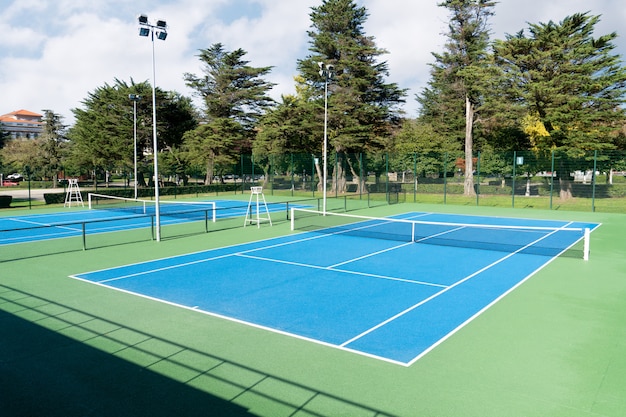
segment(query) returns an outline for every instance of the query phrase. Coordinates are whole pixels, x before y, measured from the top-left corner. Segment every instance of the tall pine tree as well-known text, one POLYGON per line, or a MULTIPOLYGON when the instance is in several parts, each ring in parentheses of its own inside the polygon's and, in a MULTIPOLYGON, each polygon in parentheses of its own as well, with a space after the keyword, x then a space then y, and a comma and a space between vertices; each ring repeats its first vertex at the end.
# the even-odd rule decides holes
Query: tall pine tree
MULTIPOLYGON (((302 76, 318 94, 320 122, 319 137, 320 150, 322 146, 323 132, 324 79, 319 73, 318 62, 334 66, 335 74, 328 89, 328 129, 329 151, 335 151, 345 161, 353 176, 358 179, 359 168, 347 155, 366 151, 375 152, 383 149, 393 129, 400 121, 399 105, 404 102, 405 90, 401 89, 394 83, 389 83, 384 80, 389 74, 387 62, 379 60, 386 51, 377 47, 374 38, 365 34, 364 27, 368 14, 366 8, 357 6, 355 0, 323 0, 321 6, 313 7, 310 15, 312 24, 309 33, 311 54, 304 59, 298 61, 298 68, 302 76)), ((343 191, 346 185, 343 161, 336 161, 333 185, 343 191)))
POLYGON ((268 94, 273 84, 261 78, 271 72, 271 67, 256 68, 248 65, 249 61, 243 59, 247 52, 241 49, 228 52, 220 42, 200 51, 199 57, 204 67, 202 76, 185 73, 186 82, 204 102, 204 122, 196 130, 187 132, 185 136, 185 145, 196 161, 205 164, 207 169, 206 180, 211 183, 216 172, 226 169, 236 161, 237 154, 251 151, 251 144, 255 134, 254 128, 265 109, 275 104, 268 94))
MULTIPOLYGON (((536 118, 540 129, 546 132, 532 144, 537 151, 559 150, 561 164, 566 159, 580 159, 588 151, 613 149, 621 136, 621 130, 625 116, 626 72, 618 55, 614 55, 616 32, 594 38, 593 33, 600 17, 581 12, 567 17, 560 23, 551 22, 529 25, 529 37, 522 31, 496 43, 494 51, 496 63, 502 70, 508 81, 506 94, 532 118, 536 118)), ((561 198, 566 199, 572 196, 569 174, 560 178, 561 186, 561 198)), ((570 173, 571 167, 560 166, 558 171, 570 173)))
POLYGON ((44 110, 44 130, 41 138, 42 142, 42 151, 45 156, 45 163, 44 168, 46 176, 53 178, 53 184, 57 184, 58 176, 58 171, 62 164, 63 152, 63 147, 65 140, 65 131, 67 126, 63 124, 63 117, 55 113, 51 110, 44 110))
POLYGON ((484 99, 485 89, 485 81, 488 76, 489 64, 489 37, 488 20, 493 14, 492 10, 497 2, 488 0, 446 0, 438 5, 447 9, 450 14, 445 51, 441 53, 433 53, 436 61, 432 66, 430 84, 417 99, 422 105, 421 116, 441 129, 440 133, 447 137, 456 136, 463 138, 465 158, 465 174, 464 191, 465 195, 475 195, 473 176, 474 126, 476 122, 479 109, 484 99))
POLYGON ((618 35, 613 33, 596 38, 592 36, 599 17, 586 14, 575 14, 558 23, 551 22, 530 25, 528 37, 523 30, 514 35, 507 35, 506 40, 497 42, 495 46, 496 64, 500 66, 510 81, 509 86, 516 103, 524 108, 527 114, 537 115, 549 135, 545 142, 536 145, 544 148, 596 150, 612 148, 612 142, 606 138, 617 135, 625 114, 623 106, 626 89, 626 70, 621 64, 620 56, 612 53, 615 47, 613 41, 618 35))

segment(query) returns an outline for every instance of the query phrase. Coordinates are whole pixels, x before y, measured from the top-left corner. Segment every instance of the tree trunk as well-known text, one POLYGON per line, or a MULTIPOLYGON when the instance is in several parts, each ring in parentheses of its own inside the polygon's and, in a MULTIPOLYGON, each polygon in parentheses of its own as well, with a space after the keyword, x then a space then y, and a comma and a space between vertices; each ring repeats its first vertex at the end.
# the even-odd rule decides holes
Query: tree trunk
POLYGON ((358 178, 358 182, 353 180, 353 183, 356 183, 358 187, 356 192, 363 193, 367 192, 366 185, 366 178, 362 178, 361 174, 358 171, 357 173, 354 165, 350 160, 350 158, 347 158, 347 162, 348 166, 353 178, 358 178))
POLYGON ((560 192, 559 194, 562 201, 568 200, 573 198, 572 188, 572 184, 571 181, 560 178, 559 181, 560 188, 560 192))
POLYGON ((139 171, 141 172, 138 172, 136 182, 137 180, 137 185, 140 187, 147 187, 147 182, 146 184, 145 178, 143 172, 139 171))
POLYGON ((560 187, 559 196, 562 201, 568 200, 573 198, 572 183, 569 179, 569 171, 564 164, 563 160, 560 160, 559 165, 559 189, 560 187))
POLYGON ((213 184, 214 174, 214 163, 213 158, 210 157, 207 161, 207 165, 206 166, 207 170, 205 178, 205 184, 209 185, 213 184))
POLYGON ((330 190, 336 193, 341 193, 345 192, 346 188, 346 174, 343 165, 343 160, 344 156, 340 153, 336 153, 338 159, 333 170, 333 183, 330 190))
POLYGON ((322 167, 320 163, 320 159, 316 158, 315 159, 315 168, 317 175, 318 179, 317 188, 318 192, 323 192, 323 182, 324 175, 323 177, 322 167))
POLYGON ((473 170, 473 130, 474 108, 468 96, 466 94, 466 119, 465 142, 465 172, 464 191, 464 195, 469 196, 475 196, 476 194, 474 187, 473 170))

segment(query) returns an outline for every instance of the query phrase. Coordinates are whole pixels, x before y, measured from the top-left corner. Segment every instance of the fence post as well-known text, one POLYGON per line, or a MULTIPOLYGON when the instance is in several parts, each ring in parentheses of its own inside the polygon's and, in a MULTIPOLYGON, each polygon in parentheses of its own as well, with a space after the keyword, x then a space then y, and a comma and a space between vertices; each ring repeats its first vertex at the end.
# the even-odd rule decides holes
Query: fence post
POLYGON ((553 195, 554 187, 555 167, 555 152, 553 149, 551 152, 551 170, 550 191, 550 203, 549 205, 551 211, 553 207, 553 195))
MULTIPOLYGON (((244 194, 244 155, 240 153, 240 164, 241 170, 240 175, 241 173, 242 187, 242 194, 244 194)), ((236 178, 237 176, 236 169, 235 167, 233 174, 233 178, 235 186, 235 194, 237 194, 236 190, 236 186, 237 182, 236 178)))
POLYGON ((414 177, 413 182, 413 188, 414 202, 416 202, 417 186, 417 153, 413 152, 413 173, 414 177))
POLYGON ((339 172, 338 167, 339 169, 339 155, 338 151, 335 151, 335 171, 333 176, 334 178, 335 198, 338 198, 338 190, 339 172))
POLYGON ((273 165, 274 159, 274 155, 270 155, 268 159, 269 159, 269 164, 268 177, 265 181, 269 181, 270 187, 270 194, 274 196, 274 182, 273 169, 274 163, 273 165))
POLYGON ((597 150, 595 150, 594 153, 594 160, 592 176, 592 212, 595 212, 595 199, 596 183, 596 179, 597 159, 597 150))
POLYGON ((448 152, 445 152, 444 155, 444 205, 447 204, 447 170, 448 156, 448 152))
POLYGON ((513 151, 513 165, 512 184, 512 208, 516 207, 515 206, 514 204, 515 202, 515 187, 516 171, 517 159, 516 151, 513 151))
POLYGON ((291 180, 291 195, 293 198, 294 194, 295 186, 295 182, 294 173, 295 169, 293 157, 293 154, 290 154, 290 160, 291 180))
POLYGON ((388 204, 389 202, 390 197, 389 194, 389 157, 388 153, 385 153, 385 167, 386 175, 385 186, 386 200, 388 204))
POLYGON ((366 185, 367 179, 365 178, 364 171, 363 158, 363 154, 361 151, 359 154, 359 160, 360 170, 359 175, 360 175, 358 188, 359 190, 359 200, 362 200, 363 190, 363 189, 366 185))
POLYGON ((315 155, 311 155, 311 162, 312 166, 311 171, 311 185, 312 197, 315 197, 315 177, 317 173, 315 169, 315 155))
POLYGON ((476 191, 476 205, 479 206, 480 185, 480 161, 481 155, 480 151, 478 151, 477 158, 477 172, 476 191))

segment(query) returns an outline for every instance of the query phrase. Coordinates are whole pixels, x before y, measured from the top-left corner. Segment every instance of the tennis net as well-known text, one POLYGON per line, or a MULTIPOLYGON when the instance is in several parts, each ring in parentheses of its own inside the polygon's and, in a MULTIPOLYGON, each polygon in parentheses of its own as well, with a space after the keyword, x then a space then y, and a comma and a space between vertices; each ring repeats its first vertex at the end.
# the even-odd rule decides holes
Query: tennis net
POLYGON ((588 260, 589 246, 590 228, 521 226, 442 222, 436 222, 395 218, 380 218, 333 212, 326 212, 297 208, 291 208, 291 230, 351 236, 438 245, 549 256, 553 257, 566 253, 588 260))
MULTIPOLYGON (((153 200, 146 200, 129 198, 93 193, 88 193, 88 203, 89 209, 110 210, 148 216, 156 214, 156 202, 153 200)), ((167 216, 184 218, 188 220, 202 220, 208 217, 212 222, 216 221, 216 202, 199 202, 181 201, 159 200, 159 209, 160 215, 167 216)))

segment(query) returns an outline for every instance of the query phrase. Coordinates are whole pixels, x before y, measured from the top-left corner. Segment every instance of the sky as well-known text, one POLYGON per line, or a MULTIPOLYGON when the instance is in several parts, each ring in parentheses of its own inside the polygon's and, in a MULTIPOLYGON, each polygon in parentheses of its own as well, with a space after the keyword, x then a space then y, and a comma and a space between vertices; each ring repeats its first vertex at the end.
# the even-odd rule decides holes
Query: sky
MULTIPOLYGON (((164 41, 154 40, 156 84, 162 89, 193 97, 193 91, 184 84, 184 73, 203 75, 197 52, 219 42, 229 51, 241 48, 248 53, 243 57, 254 67, 273 66, 272 72, 264 78, 276 84, 270 95, 278 101, 283 94, 293 94, 297 60, 309 56, 310 9, 323 4, 321 0, 119 0, 0 0, 0 115, 21 109, 42 113, 45 108, 62 116, 66 124, 71 125, 74 120, 72 109, 81 108, 89 93, 118 79, 127 82, 152 82, 152 46, 149 38, 138 36, 137 15, 146 14, 152 23, 161 18, 167 22, 168 38, 164 41)), ((415 99, 429 80, 429 63, 433 63, 432 52, 442 52, 448 19, 445 9, 436 5, 442 0, 356 0, 357 4, 366 8, 369 16, 364 26, 366 35, 374 37, 377 45, 389 52, 381 57, 390 66, 388 81, 408 90, 404 110, 408 117, 417 117, 418 105, 415 99)), ((494 9, 495 14, 490 20, 492 39, 501 39, 528 27, 529 23, 561 22, 566 16, 581 12, 602 16, 594 37, 617 32, 616 53, 626 57, 626 29, 622 29, 626 16, 626 9, 620 1, 610 0, 501 0, 494 9)))

